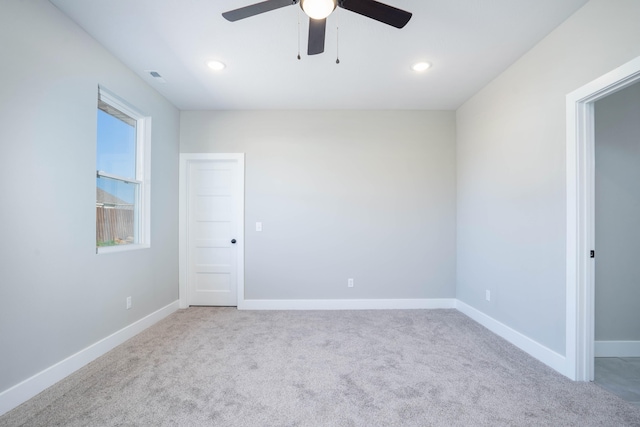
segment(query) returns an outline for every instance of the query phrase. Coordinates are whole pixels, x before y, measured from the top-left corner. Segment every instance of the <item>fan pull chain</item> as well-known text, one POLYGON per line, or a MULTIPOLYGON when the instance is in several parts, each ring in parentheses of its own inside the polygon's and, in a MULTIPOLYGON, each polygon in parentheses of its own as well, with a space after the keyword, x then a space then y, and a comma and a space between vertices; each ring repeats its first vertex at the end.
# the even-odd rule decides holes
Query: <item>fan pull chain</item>
POLYGON ((339 20, 340 14, 338 13, 340 12, 336 13, 336 60, 336 64, 340 64, 339 55, 339 20))
POLYGON ((298 10, 298 15, 297 13, 298 21, 297 27, 298 37, 298 50, 297 59, 300 60, 301 60, 300 49, 300 10, 298 10))

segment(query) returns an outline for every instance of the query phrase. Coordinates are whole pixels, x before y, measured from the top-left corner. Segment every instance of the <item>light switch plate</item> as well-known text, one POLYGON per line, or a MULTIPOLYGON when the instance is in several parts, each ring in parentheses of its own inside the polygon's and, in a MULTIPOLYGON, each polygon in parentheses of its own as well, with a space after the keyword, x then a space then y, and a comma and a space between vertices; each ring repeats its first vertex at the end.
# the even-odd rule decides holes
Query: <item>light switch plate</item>
POLYGON ((262 230, 262 222, 256 222, 256 230, 257 232, 261 232, 262 230))

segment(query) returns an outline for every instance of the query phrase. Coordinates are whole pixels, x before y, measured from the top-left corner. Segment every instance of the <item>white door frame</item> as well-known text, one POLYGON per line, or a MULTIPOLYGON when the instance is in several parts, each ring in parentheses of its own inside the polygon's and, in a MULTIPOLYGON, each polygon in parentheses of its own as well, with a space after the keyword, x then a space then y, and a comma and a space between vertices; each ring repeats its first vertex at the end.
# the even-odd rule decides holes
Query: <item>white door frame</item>
POLYGON ((188 234, 188 172, 190 163, 211 160, 235 160, 238 164, 236 180, 237 187, 237 194, 239 194, 239 211, 237 241, 237 303, 239 309, 244 299, 244 178, 245 172, 244 153, 180 153, 179 187, 179 308, 188 308, 188 288, 187 284, 188 262, 187 238, 188 234))
POLYGON ((595 102, 640 80, 640 56, 571 93, 566 98, 567 126, 566 166, 567 180, 566 281, 566 359, 567 363, 565 375, 574 380, 581 381, 592 381, 594 377, 594 331, 595 303, 594 261, 590 256, 590 251, 595 250, 594 173, 595 150, 594 107, 595 102))

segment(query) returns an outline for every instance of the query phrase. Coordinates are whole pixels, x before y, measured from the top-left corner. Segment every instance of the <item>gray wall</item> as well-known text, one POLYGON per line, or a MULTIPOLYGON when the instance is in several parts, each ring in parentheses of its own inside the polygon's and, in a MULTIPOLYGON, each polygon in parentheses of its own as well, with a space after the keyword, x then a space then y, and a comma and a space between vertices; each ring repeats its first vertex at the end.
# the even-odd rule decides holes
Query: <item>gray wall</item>
POLYGON ((49 3, 43 0, 5 0, 0 3, 0 169, 3 206, 0 212, 2 239, 0 262, 0 392, 45 369, 178 299, 178 252, 177 219, 179 114, 176 109, 49 3), (106 255, 95 255, 95 185, 97 84, 103 85, 153 117, 151 187, 151 249, 106 255), (133 309, 125 310, 126 296, 133 296, 133 309))
POLYGON ((600 341, 618 340, 625 341, 640 341, 640 253, 637 246, 640 241, 640 82, 632 86, 596 102, 595 109, 596 162, 595 167, 595 204, 596 226, 595 236, 597 256, 595 266, 595 340, 600 341))
POLYGON ((458 208, 457 249, 457 298, 560 354, 565 354, 566 289, 565 285, 566 183, 566 123, 565 96, 589 82, 640 55, 640 2, 636 0, 592 0, 457 110, 457 204, 458 208), (487 288, 492 291, 492 302, 484 301, 487 288))
POLYGON ((455 125, 454 112, 377 111, 210 111, 181 113, 181 152, 246 152, 245 288, 247 299, 348 299, 455 298, 455 125), (255 232, 255 221, 263 221, 263 232, 255 232), (355 288, 347 288, 348 277, 355 277, 355 288))

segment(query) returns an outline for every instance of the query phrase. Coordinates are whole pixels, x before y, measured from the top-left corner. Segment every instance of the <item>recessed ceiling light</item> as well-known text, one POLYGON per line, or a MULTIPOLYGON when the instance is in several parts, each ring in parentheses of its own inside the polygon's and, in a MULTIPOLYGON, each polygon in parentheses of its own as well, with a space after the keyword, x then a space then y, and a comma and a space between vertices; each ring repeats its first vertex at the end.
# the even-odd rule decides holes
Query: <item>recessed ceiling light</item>
POLYGON ((219 71, 223 70, 226 66, 225 64, 219 61, 215 60, 212 60, 207 62, 208 67, 215 71, 219 71))
POLYGON ((420 72, 426 71, 431 66, 429 63, 425 62, 418 62, 411 67, 413 71, 420 72))

